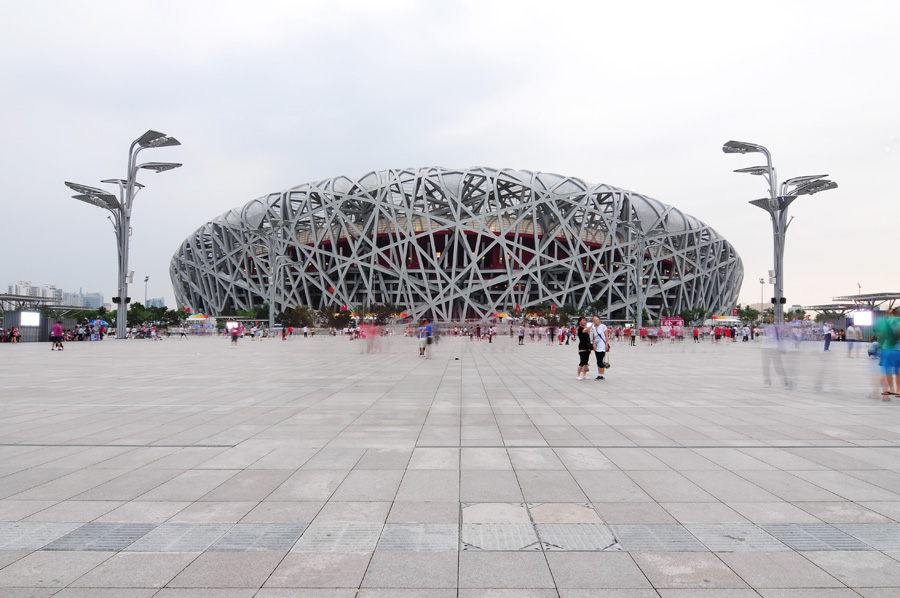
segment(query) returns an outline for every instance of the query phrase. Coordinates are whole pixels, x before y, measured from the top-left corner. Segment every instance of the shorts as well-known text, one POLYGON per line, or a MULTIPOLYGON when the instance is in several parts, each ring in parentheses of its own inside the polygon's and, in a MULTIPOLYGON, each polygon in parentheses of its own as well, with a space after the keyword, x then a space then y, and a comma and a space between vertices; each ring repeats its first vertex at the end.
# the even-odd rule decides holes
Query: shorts
POLYGON ((598 368, 604 368, 605 357, 606 353, 605 351, 594 351, 597 362, 598 368))
POLYGON ((590 350, 579 350, 579 367, 587 367, 589 362, 590 350))
POLYGON ((55 343, 61 343, 62 341, 62 337, 58 336, 51 336, 50 338, 50 342, 55 343))
POLYGON ((881 366, 883 375, 900 375, 900 350, 894 349, 892 350, 882 350, 878 352, 879 360, 879 365, 881 366))

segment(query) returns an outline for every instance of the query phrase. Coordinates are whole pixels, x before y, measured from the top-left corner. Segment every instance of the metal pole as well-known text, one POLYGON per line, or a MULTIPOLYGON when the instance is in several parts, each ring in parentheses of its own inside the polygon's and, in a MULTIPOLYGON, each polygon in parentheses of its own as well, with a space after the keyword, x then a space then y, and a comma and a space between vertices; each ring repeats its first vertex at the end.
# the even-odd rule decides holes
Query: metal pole
POLYGON ((278 259, 275 255, 275 248, 274 229, 271 235, 267 236, 268 243, 269 259, 268 277, 269 281, 269 321, 268 326, 270 331, 274 326, 274 307, 276 291, 277 273, 277 263, 278 259))
POLYGON ((142 148, 134 149, 139 140, 135 140, 130 145, 124 194, 124 199, 120 208, 120 265, 119 278, 119 295, 120 301, 117 313, 117 339, 126 339, 128 305, 127 300, 128 287, 127 276, 130 231, 130 218, 134 192, 134 184, 136 175, 135 162, 136 157, 142 148))
POLYGON ((119 267, 118 278, 118 290, 119 302, 117 310, 117 317, 116 324, 117 328, 116 335, 117 340, 126 338, 127 316, 127 305, 126 301, 127 293, 127 258, 128 248, 127 244, 128 230, 128 226, 123 207, 119 209, 118 227, 117 225, 119 267))
POLYGON ((144 305, 145 309, 147 307, 148 283, 150 277, 149 276, 145 276, 145 281, 144 279, 145 285, 145 300, 144 305))
POLYGON ((784 306, 782 302, 783 292, 783 265, 784 245, 786 229, 785 224, 785 211, 778 212, 777 209, 772 211, 773 229, 774 233, 775 269, 775 290, 774 295, 775 299, 774 316, 776 324, 783 324, 784 320, 784 306))
POLYGON ((638 252, 636 268, 636 280, 637 286, 636 290, 637 294, 637 326, 639 332, 643 325, 643 291, 642 286, 644 254, 646 247, 646 241, 645 237, 641 236, 638 246, 639 252, 638 252))
POLYGON ((764 278, 758 278, 761 285, 761 293, 760 298, 761 296, 760 305, 759 320, 760 326, 763 322, 762 321, 764 309, 763 297, 764 291, 764 278))

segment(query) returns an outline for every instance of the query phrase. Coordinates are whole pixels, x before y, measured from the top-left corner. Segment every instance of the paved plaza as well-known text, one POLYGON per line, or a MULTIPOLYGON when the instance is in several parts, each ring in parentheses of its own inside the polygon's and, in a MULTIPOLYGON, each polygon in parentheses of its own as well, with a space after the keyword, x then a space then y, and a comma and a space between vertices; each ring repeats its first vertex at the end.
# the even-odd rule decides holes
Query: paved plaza
POLYGON ((0 346, 0 597, 419 598, 895 598, 900 595, 900 404, 873 397, 874 363, 864 356, 848 358, 846 345, 811 343, 777 355, 786 371, 764 384, 760 343, 614 345, 607 380, 576 380, 577 349, 500 337, 492 343, 445 337, 428 360, 419 357, 416 339, 393 337, 373 346, 341 337, 295 338, 286 342, 205 338, 69 343, 64 352, 51 352, 49 343, 0 346))

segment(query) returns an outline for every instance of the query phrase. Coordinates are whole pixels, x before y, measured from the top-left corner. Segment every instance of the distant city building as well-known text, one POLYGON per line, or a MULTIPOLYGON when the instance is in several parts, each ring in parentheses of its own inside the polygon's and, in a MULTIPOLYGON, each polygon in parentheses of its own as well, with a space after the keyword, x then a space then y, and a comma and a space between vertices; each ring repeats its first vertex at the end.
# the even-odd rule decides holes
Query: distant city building
POLYGON ((103 305, 103 293, 84 293, 80 290, 77 292, 65 292, 54 284, 45 284, 40 286, 34 285, 29 281, 19 281, 8 286, 8 294, 32 297, 49 298, 58 300, 60 304, 75 307, 85 307, 95 309, 103 305))
POLYGON ((65 292, 63 294, 62 303, 67 306, 78 307, 83 307, 83 295, 80 293, 75 293, 65 292))
POLYGON ((19 281, 8 286, 8 293, 16 295, 35 297, 41 297, 41 288, 36 286, 32 285, 31 281, 19 281))
POLYGON ((83 293, 82 296, 82 306, 89 308, 96 309, 102 306, 104 302, 104 298, 102 293, 83 293))
POLYGON ((147 300, 147 308, 156 307, 164 308, 166 307, 164 298, 151 298, 147 300))
POLYGON ((63 291, 52 284, 46 284, 41 287, 41 296, 47 298, 53 298, 61 300, 63 295, 63 291))

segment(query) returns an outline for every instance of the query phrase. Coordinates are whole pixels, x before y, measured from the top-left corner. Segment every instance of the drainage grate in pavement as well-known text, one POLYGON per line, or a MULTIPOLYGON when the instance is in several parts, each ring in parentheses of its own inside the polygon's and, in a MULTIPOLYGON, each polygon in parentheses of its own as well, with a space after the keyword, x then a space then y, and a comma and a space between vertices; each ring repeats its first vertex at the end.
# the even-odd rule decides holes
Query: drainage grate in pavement
POLYGON ((684 526, 710 550, 716 552, 759 551, 785 551, 790 549, 758 526, 753 524, 693 524, 684 526))
POLYGON ((0 550, 38 550, 83 525, 83 523, 51 523, 29 522, 1 522, 0 527, 0 550))
POLYGON ((649 524, 645 525, 614 525, 610 526, 619 544, 624 550, 633 551, 682 552, 707 551, 706 547, 694 536, 682 526, 677 524, 649 524))
POLYGON ((834 526, 877 550, 886 551, 895 551, 900 550, 900 524, 894 523, 888 523, 884 524, 838 524, 834 526))
POLYGON ((794 550, 801 551, 859 550, 872 550, 868 545, 829 524, 773 524, 771 525, 761 525, 762 529, 794 550))
POLYGON ((454 552, 458 550, 459 542, 458 524, 386 524, 377 545, 378 550, 399 551, 439 551, 454 552))
POLYGON ((46 546, 42 550, 53 551, 121 551, 157 527, 153 524, 132 523, 94 522, 85 524, 46 546))
POLYGON ((462 536, 461 540, 462 550, 511 551, 536 550, 540 551, 541 547, 532 524, 528 523, 470 523, 462 525, 462 536))
POLYGON ((234 524, 204 524, 182 523, 166 523, 160 525, 132 544, 125 550, 135 552, 198 552, 206 550, 229 530, 234 524))
POLYGON ((314 552, 342 552, 371 551, 375 549, 383 527, 382 523, 313 523, 306 530, 294 546, 293 551, 314 552))
POLYGON ((616 543, 616 539, 605 524, 587 523, 544 523, 535 525, 545 550, 586 551, 599 551, 607 549, 620 549, 616 543))
POLYGON ((209 550, 214 551, 288 551, 292 548, 306 528, 306 524, 236 524, 210 546, 209 550))

